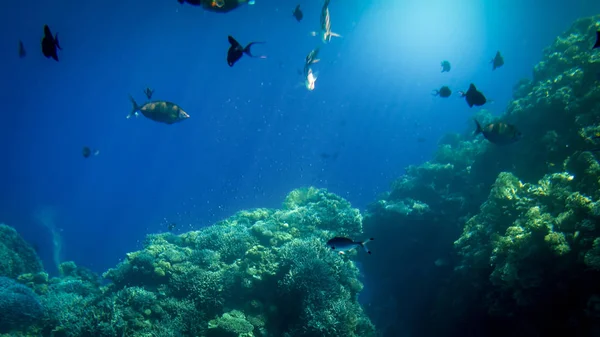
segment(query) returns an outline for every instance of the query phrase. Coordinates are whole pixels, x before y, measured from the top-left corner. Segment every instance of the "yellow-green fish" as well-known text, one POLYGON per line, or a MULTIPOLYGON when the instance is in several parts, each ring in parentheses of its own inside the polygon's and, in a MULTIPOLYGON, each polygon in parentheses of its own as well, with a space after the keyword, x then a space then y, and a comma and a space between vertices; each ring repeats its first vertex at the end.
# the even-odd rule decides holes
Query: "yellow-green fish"
POLYGON ((173 103, 165 101, 154 101, 146 103, 139 107, 134 99, 130 95, 130 99, 133 105, 131 113, 126 118, 136 117, 138 116, 138 112, 140 112, 146 117, 154 121, 169 124, 177 123, 190 117, 181 107, 173 103))

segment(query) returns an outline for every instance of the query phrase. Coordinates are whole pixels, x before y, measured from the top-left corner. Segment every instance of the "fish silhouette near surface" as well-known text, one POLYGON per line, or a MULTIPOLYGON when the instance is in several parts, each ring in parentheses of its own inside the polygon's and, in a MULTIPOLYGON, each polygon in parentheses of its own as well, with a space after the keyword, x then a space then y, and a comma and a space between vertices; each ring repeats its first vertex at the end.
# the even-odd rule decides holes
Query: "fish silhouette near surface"
POLYGON ((451 65, 449 61, 445 60, 441 62, 442 69, 441 72, 449 72, 451 69, 451 65))
POLYGON ((242 45, 235 40, 232 36, 228 36, 228 40, 230 44, 227 54, 227 64, 231 67, 245 54, 251 57, 258 58, 266 58, 266 56, 256 56, 251 53, 251 49, 252 45, 257 44, 262 44, 265 42, 253 42, 249 43, 246 47, 242 47, 242 45))
POLYGON ((134 116, 137 117, 139 111, 147 118, 157 122, 168 124, 173 124, 189 118, 190 116, 180 107, 176 104, 165 101, 154 101, 146 103, 139 107, 134 99, 130 95, 130 99, 132 103, 132 111, 126 118, 130 118, 134 116))
POLYGON ((334 250, 339 252, 339 254, 343 254, 346 252, 356 248, 363 248, 369 255, 372 252, 367 248, 366 244, 369 242, 374 240, 374 238, 370 238, 362 242, 358 242, 346 237, 334 237, 327 242, 327 246, 334 250))
POLYGON ((514 125, 502 122, 491 123, 483 127, 481 125, 476 119, 475 121, 476 125, 476 129, 474 135, 482 134, 489 141, 497 145, 506 145, 511 144, 516 142, 522 138, 522 134, 514 125))
POLYGON ((596 41, 593 47, 591 48, 593 49, 600 48, 600 31, 597 31, 596 34, 596 41))
POLYGON ((296 20, 300 23, 303 18, 303 13, 300 8, 300 7, 299 3, 295 8, 292 13, 296 20))
POLYGON ((41 43, 43 55, 48 58, 52 58, 58 62, 57 49, 62 50, 59 43, 58 36, 58 32, 54 37, 52 34, 50 29, 48 25, 44 25, 44 36, 41 43))
POLYGON ((503 66, 504 64, 504 59, 502 55, 501 55, 499 51, 498 50, 495 56, 491 61, 490 63, 494 64, 493 65, 493 70, 503 66))
POLYGON ((149 100, 151 99, 154 92, 154 90, 148 87, 144 89, 144 93, 149 100))
POLYGON ((82 155, 84 158, 88 158, 93 155, 96 156, 101 152, 98 150, 93 150, 87 146, 84 146, 82 150, 82 155))
POLYGON ((451 93, 451 89, 447 86, 443 86, 438 90, 434 90, 432 94, 434 96, 439 96, 443 98, 446 98, 450 96, 452 92, 451 93))
POLYGON ((459 91, 460 95, 465 98, 467 103, 470 107, 477 106, 481 106, 485 104, 487 100, 486 99, 484 95, 479 91, 477 89, 474 84, 470 84, 470 86, 467 92, 459 91))
POLYGON ((18 49, 19 55, 20 58, 24 58, 26 55, 26 51, 23 43, 20 39, 19 41, 19 45, 18 49))

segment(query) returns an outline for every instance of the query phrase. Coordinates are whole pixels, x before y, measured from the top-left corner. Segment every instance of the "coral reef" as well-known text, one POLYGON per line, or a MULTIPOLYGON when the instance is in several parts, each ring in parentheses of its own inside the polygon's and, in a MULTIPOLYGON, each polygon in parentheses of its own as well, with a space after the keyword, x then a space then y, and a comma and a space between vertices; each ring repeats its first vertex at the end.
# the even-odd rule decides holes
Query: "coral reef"
POLYGON ((430 336, 442 334, 448 336, 500 336, 553 335, 559 332, 574 336, 590 336, 600 331, 598 299, 600 292, 600 168, 597 157, 600 114, 600 51, 590 49, 600 24, 600 16, 578 20, 544 52, 543 60, 534 68, 533 80, 523 80, 514 86, 513 98, 502 117, 494 119, 484 112, 474 117, 483 124, 496 120, 515 124, 525 135, 516 145, 500 146, 466 135, 448 135, 442 139, 434 159, 422 165, 409 167, 406 173, 393 184, 390 192, 373 204, 364 220, 365 231, 386 241, 381 243, 383 258, 364 266, 366 273, 383 282, 371 295, 375 305, 370 308, 376 324, 386 336, 397 336, 408 331, 411 335, 430 336))
POLYGON ((13 228, 3 224, 0 224, 0 276, 15 278, 21 274, 28 273, 36 273, 42 271, 42 263, 32 247, 22 239, 19 235, 13 228))
MULTIPOLYGON (((358 294, 363 289, 358 269, 349 257, 356 256, 356 251, 343 256, 330 250, 325 243, 331 237, 341 235, 359 236, 362 232, 362 216, 347 201, 322 189, 306 188, 290 192, 281 210, 259 209, 243 211, 210 227, 176 236, 170 233, 149 235, 142 250, 130 253, 122 263, 103 274, 110 283, 104 285, 96 275, 70 261, 59 265, 60 277, 49 279, 46 273, 28 273, 20 276, 19 281, 37 291, 45 319, 28 330, 48 336, 203 336, 213 337, 324 336, 364 337, 375 336, 375 329, 358 302, 358 294)), ((10 336, 24 336, 30 332, 14 330, 10 336)))

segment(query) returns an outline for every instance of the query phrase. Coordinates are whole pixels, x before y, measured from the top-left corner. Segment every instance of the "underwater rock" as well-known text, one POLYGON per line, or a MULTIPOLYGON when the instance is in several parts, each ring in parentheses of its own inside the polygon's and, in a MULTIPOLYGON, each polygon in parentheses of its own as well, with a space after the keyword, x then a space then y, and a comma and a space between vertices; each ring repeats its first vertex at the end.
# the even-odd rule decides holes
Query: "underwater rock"
POLYGON ((41 261, 32 247, 25 241, 21 237, 14 228, 8 226, 0 223, 0 276, 6 276, 12 278, 17 278, 20 274, 31 273, 37 273, 43 270, 41 261))

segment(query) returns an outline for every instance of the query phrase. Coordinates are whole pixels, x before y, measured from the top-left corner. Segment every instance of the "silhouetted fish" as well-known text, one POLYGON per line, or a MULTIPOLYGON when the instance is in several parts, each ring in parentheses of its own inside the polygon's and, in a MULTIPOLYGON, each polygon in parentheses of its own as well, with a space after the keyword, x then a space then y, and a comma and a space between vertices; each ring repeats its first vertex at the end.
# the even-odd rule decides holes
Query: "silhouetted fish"
POLYGON ((432 94, 432 95, 437 96, 441 96, 439 97, 445 98, 449 97, 451 95, 451 91, 449 87, 447 86, 443 86, 438 90, 434 90, 432 94))
POLYGON ((493 65, 493 70, 494 70, 504 65, 504 60, 499 51, 498 50, 495 56, 491 61, 490 63, 494 64, 493 65))
POLYGON ((473 107, 473 105, 477 106, 481 106, 485 104, 486 103, 486 99, 484 95, 479 91, 478 91, 474 85, 475 84, 470 84, 470 86, 467 92, 466 93, 461 91, 459 92, 462 97, 465 97, 469 107, 473 107))
POLYGON ((266 58, 266 56, 256 56, 252 55, 251 50, 251 46, 255 44, 261 44, 265 42, 252 42, 248 44, 245 48, 240 45, 232 36, 227 36, 230 44, 227 55, 227 64, 231 67, 245 54, 251 57, 262 58, 266 58))
POLYGON ((451 69, 451 65, 449 61, 445 60, 441 62, 442 69, 441 72, 449 72, 451 69))
POLYGON ((19 46, 18 50, 19 52, 19 56, 20 58, 24 58, 26 55, 26 50, 25 50, 23 42, 20 39, 19 41, 19 46))
POLYGON ((150 88, 148 88, 148 87, 144 89, 144 93, 149 100, 150 100, 154 92, 154 90, 150 88))
POLYGON ((88 147, 89 146, 84 146, 82 150, 82 154, 84 158, 89 158, 92 154, 95 156, 97 156, 98 155, 100 151, 98 150, 93 150, 88 147))
POLYGON ((592 49, 599 48, 600 46, 600 31, 597 31, 596 34, 596 41, 593 47, 592 48, 592 49))
POLYGON ((44 55, 48 58, 52 57, 54 60, 58 61, 57 48, 62 50, 59 44, 58 37, 58 33, 53 37, 49 27, 46 24, 44 27, 44 37, 41 42, 42 46, 42 51, 44 55))
POLYGON ((299 3, 295 8, 292 13, 293 15, 299 23, 303 18, 303 13, 300 8, 300 7, 299 3))

